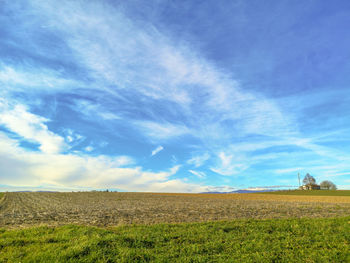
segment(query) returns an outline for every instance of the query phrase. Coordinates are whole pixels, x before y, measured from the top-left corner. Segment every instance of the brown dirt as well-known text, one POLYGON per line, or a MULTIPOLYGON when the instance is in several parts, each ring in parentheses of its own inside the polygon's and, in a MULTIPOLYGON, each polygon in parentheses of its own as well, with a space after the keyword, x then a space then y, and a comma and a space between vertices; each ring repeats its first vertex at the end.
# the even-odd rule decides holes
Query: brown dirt
MULTIPOLYGON (((302 202, 331 203, 350 203, 350 196, 322 196, 300 195, 281 195, 259 194, 218 194, 197 194, 175 193, 170 193, 165 195, 178 196, 188 196, 206 198, 219 199, 242 200, 252 200, 273 201, 296 202, 302 202)), ((164 195, 163 193, 159 195, 164 195)))
POLYGON ((6 193, 0 205, 0 227, 10 228, 25 227, 36 225, 53 225, 76 224, 102 226, 109 226, 125 224, 145 224, 164 223, 197 222, 220 220, 226 220, 242 218, 285 218, 316 217, 337 217, 350 215, 350 197, 306 196, 284 196, 257 194, 169 194, 135 193, 91 192, 67 193, 56 193, 6 193))

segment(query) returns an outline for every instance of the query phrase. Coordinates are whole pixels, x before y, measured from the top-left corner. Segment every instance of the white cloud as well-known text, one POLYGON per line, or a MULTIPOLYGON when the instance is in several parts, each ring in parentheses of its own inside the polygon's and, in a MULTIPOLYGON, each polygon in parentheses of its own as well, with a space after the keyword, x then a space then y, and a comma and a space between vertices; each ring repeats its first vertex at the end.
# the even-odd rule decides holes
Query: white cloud
POLYGON ((300 171, 303 171, 304 169, 305 168, 297 167, 296 168, 292 168, 280 169, 275 170, 275 173, 280 174, 292 173, 300 171))
POLYGON ((26 93, 39 92, 37 91, 55 92, 64 90, 68 88, 71 89, 80 87, 79 83, 75 81, 70 79, 64 78, 60 76, 60 72, 47 69, 48 68, 38 68, 30 65, 22 66, 15 66, 17 67, 1 64, 0 65, 0 83, 3 90, 8 90, 12 92, 21 91, 25 91, 26 93))
POLYGON ((202 192, 220 192, 222 193, 227 192, 231 192, 237 190, 237 188, 236 187, 226 186, 208 186, 205 191, 202 192))
POLYGON ((340 161, 350 160, 350 156, 346 153, 336 149, 334 149, 314 143, 312 138, 290 138, 293 142, 293 144, 303 148, 311 151, 320 156, 330 157, 330 158, 339 160, 340 161))
MULTIPOLYGON (((147 190, 146 191, 153 192, 166 192, 171 193, 169 192, 178 193, 197 193, 204 192, 208 189, 207 188, 206 186, 202 186, 197 184, 187 183, 181 180, 177 179, 173 180, 169 180, 165 182, 161 182, 155 183, 147 190)), ((142 190, 140 188, 140 191, 144 191, 146 190, 142 190)))
POLYGON ((350 175, 350 172, 343 172, 333 173, 335 172, 331 173, 323 172, 323 173, 322 177, 325 178, 337 177, 346 175, 350 175))
POLYGON ((138 125, 138 126, 142 133, 146 135, 156 141, 159 140, 165 139, 169 139, 180 136, 184 135, 189 134, 189 130, 186 126, 173 124, 169 123, 162 123, 147 121, 139 121, 134 123, 138 125))
POLYGON ((8 129, 17 134, 26 140, 40 144, 39 148, 42 152, 49 153, 56 153, 65 150, 67 146, 64 141, 64 138, 50 131, 45 123, 49 121, 49 120, 40 116, 30 113, 24 105, 16 104, 18 105, 10 105, 3 100, 0 100, 0 125, 4 126, 8 129))
POLYGON ((175 155, 172 155, 171 157, 171 161, 174 165, 175 164, 179 161, 178 160, 175 155))
POLYGON ((350 184, 348 185, 337 185, 337 188, 340 190, 349 190, 350 188, 350 184))
POLYGON ((95 149, 91 146, 88 146, 84 148, 85 151, 90 152, 94 150, 95 149))
POLYGON ((188 170, 188 171, 199 178, 201 178, 201 179, 206 177, 206 174, 203 172, 191 170, 188 170))
POLYGON ((163 146, 159 146, 153 150, 151 154, 151 156, 154 156, 155 155, 164 149, 163 146))
POLYGON ((217 166, 209 168, 212 170, 212 171, 221 175, 228 176, 237 174, 244 171, 244 170, 248 168, 247 163, 242 163, 244 162, 239 163, 238 160, 236 160, 234 155, 227 154, 221 151, 218 155, 219 160, 217 166))
MULTIPOLYGON (((98 103, 94 103, 90 101, 86 100, 76 100, 74 105, 72 106, 74 110, 90 119, 91 119, 92 116, 101 118, 103 120, 118 120, 122 118, 117 114, 112 112, 111 112, 106 109, 101 105, 98 103)), ((93 119, 96 120, 96 118, 93 119)))
POLYGON ((191 159, 186 162, 189 164, 191 164, 195 166, 195 167, 199 167, 203 165, 210 157, 210 154, 206 152, 204 154, 195 156, 191 158, 191 159))
POLYGON ((173 166, 170 170, 170 175, 173 175, 177 173, 181 166, 182 165, 177 165, 173 166))
POLYGON ((65 140, 67 144, 68 143, 70 147, 73 147, 78 145, 86 139, 86 137, 79 134, 73 130, 71 129, 63 129, 63 135, 65 136, 65 140))

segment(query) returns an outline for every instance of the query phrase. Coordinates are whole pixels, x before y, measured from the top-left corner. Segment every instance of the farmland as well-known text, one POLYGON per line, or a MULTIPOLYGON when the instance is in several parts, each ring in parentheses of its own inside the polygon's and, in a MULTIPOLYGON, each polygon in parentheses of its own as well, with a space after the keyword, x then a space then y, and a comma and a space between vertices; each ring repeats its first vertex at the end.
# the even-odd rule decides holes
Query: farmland
POLYGON ((348 216, 350 209, 350 197, 338 196, 300 196, 253 194, 167 194, 96 192, 64 193, 36 192, 26 192, 24 193, 6 193, 4 198, 0 205, 0 227, 13 228, 45 224, 52 226, 68 224, 78 224, 96 226, 110 226, 130 224, 180 223, 187 222, 200 222, 252 218, 258 219, 281 218, 300 218, 307 217, 311 218, 348 216))
POLYGON ((0 262, 163 262, 350 262, 350 196, 316 196, 260 194, 168 194, 97 192, 64 193, 42 192, 38 193, 25 192, 21 193, 6 193, 0 202, 0 262))
POLYGON ((282 195, 290 195, 317 196, 350 196, 350 190, 314 190, 310 191, 292 190, 286 190, 282 191, 278 191, 266 192, 263 194, 282 195))

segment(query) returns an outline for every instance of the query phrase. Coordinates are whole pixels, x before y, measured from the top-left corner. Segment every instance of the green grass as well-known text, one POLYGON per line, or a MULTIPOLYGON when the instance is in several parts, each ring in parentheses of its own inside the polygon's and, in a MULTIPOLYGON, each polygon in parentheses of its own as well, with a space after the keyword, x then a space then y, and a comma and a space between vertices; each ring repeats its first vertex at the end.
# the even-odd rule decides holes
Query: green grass
MULTIPOLYGON (((350 190, 281 190, 283 191, 264 192, 263 193, 263 194, 282 195, 299 195, 318 196, 350 196, 350 190)), ((261 194, 261 192, 257 192, 257 194, 261 194)))
POLYGON ((226 222, 219 222, 180 224, 165 224, 146 226, 125 226, 108 229, 72 225, 54 228, 46 227, 40 227, 18 230, 0 230, 0 262, 350 262, 350 217, 334 219, 294 219, 272 220, 241 220, 226 222))

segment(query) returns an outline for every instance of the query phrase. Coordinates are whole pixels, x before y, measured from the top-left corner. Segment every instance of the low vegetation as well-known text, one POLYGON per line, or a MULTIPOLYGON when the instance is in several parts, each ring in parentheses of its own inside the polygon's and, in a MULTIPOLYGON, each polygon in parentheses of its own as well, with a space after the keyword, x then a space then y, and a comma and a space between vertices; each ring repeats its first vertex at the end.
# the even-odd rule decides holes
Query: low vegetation
POLYGON ((223 221, 202 223, 144 225, 132 226, 124 226, 106 229, 91 227, 70 225, 56 228, 42 227, 19 230, 0 230, 0 262, 8 262, 148 262, 289 262, 350 262, 350 217, 334 219, 287 219, 265 220, 238 220, 227 222, 223 221))

